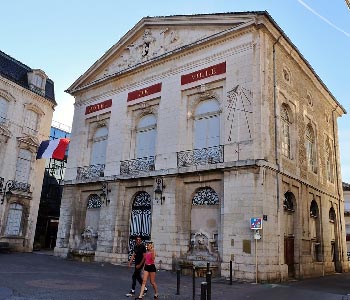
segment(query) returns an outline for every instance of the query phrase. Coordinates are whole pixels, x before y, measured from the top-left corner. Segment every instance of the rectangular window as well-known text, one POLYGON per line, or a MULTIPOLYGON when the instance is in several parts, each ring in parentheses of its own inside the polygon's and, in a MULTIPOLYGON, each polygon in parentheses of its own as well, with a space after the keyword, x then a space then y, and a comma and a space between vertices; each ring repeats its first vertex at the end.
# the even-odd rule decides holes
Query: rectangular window
POLYGON ((25 119, 23 125, 23 130, 24 132, 32 135, 36 135, 37 134, 38 118, 38 114, 35 112, 31 110, 27 110, 26 112, 25 119))
POLYGON ((22 205, 18 204, 11 204, 9 209, 7 221, 6 225, 5 234, 7 236, 17 236, 22 235, 21 225, 22 217, 22 213, 23 209, 22 205))
POLYGON ((21 149, 20 148, 17 161, 15 179, 17 182, 28 183, 29 179, 31 163, 32 154, 29 150, 21 149))
POLYGON ((5 122, 7 117, 8 105, 8 101, 5 99, 1 97, 0 98, 0 124, 5 122))

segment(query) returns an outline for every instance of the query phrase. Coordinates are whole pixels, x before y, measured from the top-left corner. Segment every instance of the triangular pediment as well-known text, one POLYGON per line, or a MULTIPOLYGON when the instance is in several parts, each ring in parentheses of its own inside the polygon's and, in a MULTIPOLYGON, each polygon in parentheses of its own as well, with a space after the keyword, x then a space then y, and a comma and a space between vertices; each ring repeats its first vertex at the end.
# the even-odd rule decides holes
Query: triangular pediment
POLYGON ((203 15, 183 16, 157 17, 150 17, 144 18, 137 24, 117 43, 112 47, 88 70, 67 90, 72 93, 92 83, 101 81, 117 74, 119 74, 153 60, 170 55, 175 52, 207 41, 218 36, 238 29, 245 25, 252 24, 255 20, 257 13, 235 13, 203 15))
POLYGON ((23 144, 27 145, 27 147, 33 147, 37 148, 39 145, 39 141, 36 137, 28 136, 24 136, 22 137, 18 137, 17 140, 20 145, 23 144))

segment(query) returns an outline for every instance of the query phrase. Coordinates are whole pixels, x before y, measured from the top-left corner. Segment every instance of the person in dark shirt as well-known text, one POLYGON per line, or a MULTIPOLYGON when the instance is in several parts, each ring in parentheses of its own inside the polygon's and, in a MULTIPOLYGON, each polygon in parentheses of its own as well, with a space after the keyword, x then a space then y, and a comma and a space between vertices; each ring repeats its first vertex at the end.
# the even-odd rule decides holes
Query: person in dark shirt
MULTIPOLYGON (((142 244, 142 240, 140 236, 136 236, 135 241, 135 245, 133 251, 133 253, 128 263, 129 268, 132 264, 135 259, 135 268, 132 277, 132 287, 130 291, 126 296, 134 296, 135 294, 136 281, 138 281, 141 287, 143 281, 142 278, 141 274, 143 267, 144 263, 143 259, 144 255, 145 252, 146 254, 146 248, 144 244, 142 244)), ((145 288, 144 295, 147 293, 147 288, 145 288)))

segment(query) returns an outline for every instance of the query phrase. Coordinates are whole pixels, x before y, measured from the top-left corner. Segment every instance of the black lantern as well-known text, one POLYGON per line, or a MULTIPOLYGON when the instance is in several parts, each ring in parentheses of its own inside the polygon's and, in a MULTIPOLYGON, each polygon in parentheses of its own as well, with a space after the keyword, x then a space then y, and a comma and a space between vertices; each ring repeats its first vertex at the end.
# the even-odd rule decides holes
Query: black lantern
POLYGON ((156 204, 160 204, 162 205, 165 199, 165 197, 163 195, 163 191, 164 187, 163 180, 161 177, 158 177, 155 179, 156 187, 154 191, 154 201, 156 204))
POLYGON ((107 206, 110 202, 109 196, 109 192, 112 191, 108 188, 108 184, 107 182, 103 182, 102 185, 102 191, 100 195, 102 202, 103 203, 107 204, 105 205, 107 206))

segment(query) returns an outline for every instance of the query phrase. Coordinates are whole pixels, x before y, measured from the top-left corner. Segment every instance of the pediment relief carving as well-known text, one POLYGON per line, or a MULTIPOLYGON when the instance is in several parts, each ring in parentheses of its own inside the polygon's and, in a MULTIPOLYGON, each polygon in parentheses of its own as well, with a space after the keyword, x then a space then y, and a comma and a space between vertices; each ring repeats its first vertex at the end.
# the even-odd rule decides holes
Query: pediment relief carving
POLYGON ((224 31, 222 27, 203 28, 194 30, 167 27, 165 28, 146 28, 141 36, 134 41, 128 44, 119 52, 119 56, 106 67, 105 67, 103 72, 98 75, 96 79, 100 79, 107 76, 117 73, 144 62, 171 52, 175 50, 203 39, 217 33, 224 31))
POLYGON ((175 52, 181 51, 195 45, 199 45, 206 42, 228 34, 246 26, 250 26, 257 22, 257 14, 253 13, 240 13, 238 14, 229 13, 225 14, 211 14, 184 16, 146 17, 141 20, 114 45, 66 90, 73 95, 82 90, 89 87, 93 84, 112 77, 151 60, 168 56, 175 52))

